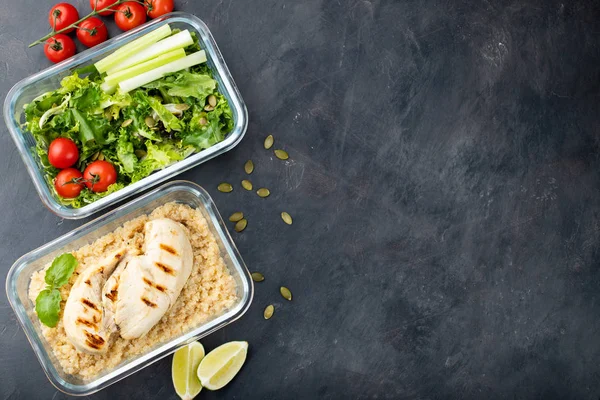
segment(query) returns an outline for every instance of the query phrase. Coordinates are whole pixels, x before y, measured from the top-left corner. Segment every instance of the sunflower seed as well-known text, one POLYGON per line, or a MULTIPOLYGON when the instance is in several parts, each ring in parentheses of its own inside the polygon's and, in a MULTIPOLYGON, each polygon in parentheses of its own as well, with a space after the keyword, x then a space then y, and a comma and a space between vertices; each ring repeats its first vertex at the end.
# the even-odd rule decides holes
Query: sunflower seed
POLYGON ((132 119, 128 119, 122 122, 124 123, 120 124, 122 125, 120 126, 124 128, 130 125, 133 121, 132 119))
POLYGON ((145 119, 145 124, 150 128, 154 127, 156 124, 156 123, 155 119, 151 116, 147 116, 145 119))
POLYGON ((177 110, 184 111, 188 110, 191 107, 187 104, 183 103, 179 104, 176 104, 175 107, 177 110))
POLYGON ((237 222, 241 220, 244 216, 245 215, 241 212, 235 212, 229 217, 229 221, 232 222, 237 222))
POLYGON ((244 168, 244 169, 247 174, 251 174, 252 173, 254 169, 254 165, 252 160, 249 160, 245 163, 244 168))
POLYGON ((241 184, 243 188, 249 191, 250 191, 254 188, 253 187, 252 183, 248 180, 242 180, 241 184))
POLYGON ((258 196, 262 198, 268 197, 270 194, 270 193, 269 189, 265 188, 261 188, 257 190, 257 192, 258 196))
POLYGON ((292 299, 292 296, 291 291, 287 288, 282 286, 281 288, 280 286, 280 292, 283 297, 289 301, 293 300, 292 299))
POLYGON ((274 311, 274 307, 273 305, 269 305, 265 308, 263 316, 266 320, 270 319, 273 315, 274 311))
POLYGON ((227 193, 228 193, 234 190, 231 184, 224 182, 218 185, 218 189, 220 192, 227 193))
POLYGON ((265 138, 264 143, 264 148, 268 150, 269 149, 272 147, 274 140, 273 135, 269 135, 265 138))
POLYGON ((247 220, 245 219, 241 219, 236 223, 234 228, 236 232, 241 232, 246 228, 247 224, 247 220))
POLYGON ((278 158, 282 160, 287 160, 289 157, 288 153, 286 151, 277 149, 274 152, 277 158, 278 158))
POLYGON ((265 278, 264 277, 260 272, 254 272, 253 274, 252 272, 252 277, 253 281, 258 282, 264 281, 265 278))
POLYGON ((216 96, 212 95, 211 94, 208 98, 208 102, 210 106, 214 108, 217 104, 217 100, 216 96))
POLYGON ((281 215, 281 217, 286 224, 291 225, 293 224, 292 218, 289 213, 285 212, 282 212, 281 215))

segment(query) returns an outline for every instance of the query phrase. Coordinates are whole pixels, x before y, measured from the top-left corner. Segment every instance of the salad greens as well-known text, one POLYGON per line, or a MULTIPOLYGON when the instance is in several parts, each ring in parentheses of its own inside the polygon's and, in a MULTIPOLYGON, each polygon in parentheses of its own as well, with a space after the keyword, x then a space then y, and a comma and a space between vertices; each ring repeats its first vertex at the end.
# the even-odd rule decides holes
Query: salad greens
POLYGON ((53 181, 59 171, 48 162, 48 146, 57 137, 65 137, 75 141, 79 151, 79 161, 74 167, 82 171, 94 160, 103 159, 113 164, 118 172, 117 182, 109 186, 106 192, 96 193, 85 187, 78 196, 72 199, 60 198, 63 204, 78 208, 116 191, 194 153, 220 142, 233 127, 232 111, 225 97, 219 92, 196 36, 161 27, 149 34, 149 39, 140 38, 95 64, 96 69, 86 68, 86 74, 73 73, 62 80, 58 89, 41 95, 25 106, 26 128, 36 140, 35 151, 39 156, 48 184, 53 187, 53 181), (176 42, 186 48, 172 48, 176 42), (186 39, 188 35, 192 37, 192 44, 186 39), (149 54, 153 55, 150 61, 145 57, 149 54), (129 52, 125 50, 134 43, 129 52))
POLYGON ((38 317, 42 323, 50 327, 54 327, 58 324, 61 299, 59 288, 67 283, 78 265, 77 259, 70 253, 64 253, 54 259, 51 265, 46 272, 45 276, 46 288, 39 293, 36 299, 36 305, 35 307, 38 317))

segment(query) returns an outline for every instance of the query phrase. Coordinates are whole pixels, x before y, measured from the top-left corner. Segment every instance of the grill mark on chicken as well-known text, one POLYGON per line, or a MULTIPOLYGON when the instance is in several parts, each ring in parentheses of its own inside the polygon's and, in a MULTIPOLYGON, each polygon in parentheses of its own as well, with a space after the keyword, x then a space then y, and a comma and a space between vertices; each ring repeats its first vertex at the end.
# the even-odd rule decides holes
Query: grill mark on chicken
POLYGON ((154 264, 161 269, 166 273, 171 275, 175 275, 174 270, 170 267, 164 264, 159 262, 155 262, 154 264))
MULTIPOLYGON (((98 326, 94 323, 90 321, 79 317, 76 321, 76 324, 81 324, 89 327, 92 328, 97 331, 98 330, 98 326)), ((86 334, 87 336, 87 331, 86 334)))
POLYGON ((166 251, 171 254, 176 255, 178 255, 177 250, 172 247, 166 244, 162 244, 162 242, 159 246, 162 250, 166 251))
POLYGON ((141 300, 148 306, 152 308, 157 308, 158 306, 157 304, 151 301, 145 297, 141 297, 141 300))
POLYGON ((114 289, 109 292, 111 293, 105 293, 105 297, 106 297, 113 302, 115 302, 118 294, 118 291, 115 289, 114 289))
POLYGON ((91 286, 91 282, 89 278, 88 281, 87 279, 84 283, 88 285, 89 286, 91 286))
POLYGON ((166 290, 167 289, 163 286, 155 283, 144 277, 143 280, 147 285, 153 287, 162 292, 165 292, 166 290))
POLYGON ((94 334, 87 331, 83 331, 86 336, 86 344, 90 347, 95 349, 99 349, 106 343, 104 339, 100 336, 94 334))
POLYGON ((82 298, 81 301, 84 305, 94 310, 99 311, 100 311, 96 305, 88 299, 82 298))

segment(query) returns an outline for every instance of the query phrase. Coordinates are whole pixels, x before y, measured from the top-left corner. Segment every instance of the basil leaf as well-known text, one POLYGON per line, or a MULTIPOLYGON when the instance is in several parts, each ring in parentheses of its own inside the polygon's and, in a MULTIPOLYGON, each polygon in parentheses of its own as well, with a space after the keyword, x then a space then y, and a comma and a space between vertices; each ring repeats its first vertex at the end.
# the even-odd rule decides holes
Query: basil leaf
POLYGON ((71 253, 64 253, 54 259, 50 268, 46 271, 45 282, 52 288, 57 288, 69 282, 69 279, 73 273, 78 263, 76 258, 71 253))
POLYGON ((59 317, 61 298, 60 292, 56 289, 45 289, 39 293, 36 299, 36 312, 41 322, 50 327, 54 327, 58 324, 59 317))

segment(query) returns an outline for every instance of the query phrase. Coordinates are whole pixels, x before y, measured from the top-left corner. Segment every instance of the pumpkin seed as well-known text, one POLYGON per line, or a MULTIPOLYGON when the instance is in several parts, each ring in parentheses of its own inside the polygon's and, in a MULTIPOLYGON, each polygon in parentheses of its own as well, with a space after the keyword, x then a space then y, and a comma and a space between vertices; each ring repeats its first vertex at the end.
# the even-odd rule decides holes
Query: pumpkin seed
POLYGON ((175 107, 177 110, 184 111, 188 110, 191 107, 187 104, 183 103, 179 104, 176 104, 175 107))
POLYGON ((103 161, 105 158, 104 154, 100 152, 97 158, 97 160, 103 161))
POLYGON ((147 154, 147 152, 143 150, 139 149, 134 151, 135 155, 139 158, 142 158, 146 156, 147 154))
POLYGON ((265 308, 263 316, 266 320, 270 319, 273 315, 274 311, 274 307, 273 305, 269 305, 265 308))
POLYGON ((265 278, 264 277, 260 272, 254 272, 253 274, 252 272, 252 277, 253 281, 258 282, 264 281, 265 278))
POLYGON ((133 121, 132 119, 128 119, 122 122, 124 123, 120 124, 122 125, 120 126, 124 128, 130 125, 133 121))
POLYGON ((243 218, 236 223, 234 228, 236 232, 240 232, 244 230, 246 228, 247 224, 247 220, 243 218))
POLYGON ((228 193, 234 190, 231 184, 224 182, 218 185, 218 189, 220 192, 227 193, 228 193))
POLYGON ((155 119, 151 116, 147 116, 145 119, 145 124, 150 128, 154 127, 156 124, 156 123, 155 119))
POLYGON ((205 117, 201 117, 199 121, 199 124, 203 126, 207 124, 208 122, 206 118, 205 117))
POLYGON ((292 218, 289 213, 285 212, 282 212, 281 215, 281 217, 286 224, 291 225, 293 224, 292 218))
POLYGON ((287 288, 282 286, 281 288, 280 286, 280 292, 283 297, 289 301, 293 300, 292 299, 292 296, 291 291, 287 288))
POLYGON ((269 149, 272 147, 274 140, 273 135, 269 135, 265 138, 264 143, 264 148, 268 150, 269 149))
POLYGON ((268 197, 270 194, 270 193, 269 189, 265 188, 261 188, 257 190, 257 192, 258 196, 262 198, 268 197))
POLYGON ((289 156, 287 152, 283 150, 278 149, 274 151, 274 152, 277 158, 281 159, 282 160, 286 160, 290 157, 289 156))
POLYGON ((254 169, 254 165, 252 160, 249 160, 245 163, 244 168, 244 169, 247 174, 251 174, 252 173, 254 169))
POLYGON ((210 111, 214 110, 214 107, 209 104, 205 106, 204 109, 206 111, 210 111))
POLYGON ((252 183, 248 180, 243 180, 241 183, 242 187, 247 190, 250 191, 254 188, 253 187, 252 183))
POLYGON ((216 96, 212 95, 211 94, 208 98, 208 102, 210 106, 214 108, 217 104, 217 100, 216 96))
POLYGON ((241 220, 244 216, 242 212, 235 212, 229 217, 229 221, 233 222, 237 222, 241 220))

